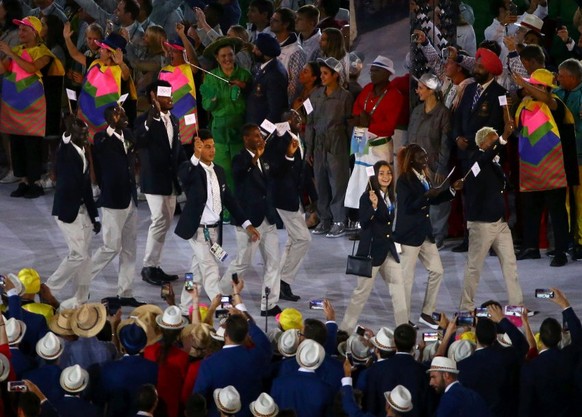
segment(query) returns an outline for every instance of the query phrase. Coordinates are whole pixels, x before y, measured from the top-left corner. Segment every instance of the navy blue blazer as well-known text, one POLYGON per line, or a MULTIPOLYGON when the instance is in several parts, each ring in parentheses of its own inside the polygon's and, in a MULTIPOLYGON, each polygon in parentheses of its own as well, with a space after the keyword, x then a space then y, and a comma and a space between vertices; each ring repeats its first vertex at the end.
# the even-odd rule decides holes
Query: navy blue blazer
POLYGON ((274 380, 271 390, 271 395, 280 409, 290 409, 294 410, 296 415, 302 417, 324 417, 328 412, 331 407, 333 401, 333 397, 329 386, 325 383, 314 373, 308 372, 303 372, 298 370, 291 374, 280 376, 274 380))
POLYGON ((364 399, 365 410, 374 415, 383 417, 385 414, 385 402, 384 392, 392 390, 396 385, 402 385, 410 391, 414 408, 410 413, 411 416, 422 416, 429 415, 428 411, 430 406, 429 387, 428 383, 429 379, 426 373, 427 367, 416 361, 413 356, 406 354, 397 354, 392 357, 376 363, 371 366, 366 374, 366 391, 364 399))
POLYGON ((439 405, 436 411, 435 417, 488 417, 492 416, 487 405, 481 396, 474 391, 461 385, 460 383, 455 383, 442 396, 440 400, 439 405))
MULTIPOLYGON (((342 364, 336 359, 327 354, 326 355, 324 360, 319 368, 315 371, 317 376, 329 387, 333 395, 338 392, 341 387, 341 380, 344 375, 342 364)), ((279 377, 293 375, 299 368, 298 361, 295 360, 291 361, 284 361, 281 365, 279 372, 279 377)))
POLYGON ((359 220, 361 225, 360 238, 357 255, 364 256, 371 254, 373 261, 373 266, 381 266, 389 253, 399 264, 400 260, 394 244, 393 236, 394 207, 388 208, 379 191, 375 191, 378 198, 378 206, 375 212, 369 198, 369 191, 365 191, 360 198, 359 220))
POLYGON ((11 355, 10 362, 15 374, 17 380, 21 380, 25 373, 34 369, 36 365, 33 359, 29 356, 25 354, 20 350, 16 347, 10 347, 10 353, 11 355))
POLYGON ((56 407, 57 401, 63 397, 65 393, 60 384, 61 369, 59 365, 53 364, 48 364, 24 373, 23 378, 32 381, 48 399, 56 407))
POLYGON ((137 193, 135 179, 135 141, 131 130, 127 129, 123 129, 123 136, 128 148, 127 153, 124 148, 124 144, 115 136, 109 136, 106 131, 101 131, 94 135, 93 158, 96 176, 101 192, 100 196, 97 202, 97 206, 113 209, 124 209, 128 207, 132 199, 137 207, 137 193))
POLYGON ((561 350, 557 348, 551 348, 543 352, 522 367, 520 386, 520 394, 519 417, 525 417, 551 416, 560 417, 579 416, 580 410, 575 410, 575 380, 574 372, 579 363, 580 353, 582 349, 582 328, 580 321, 571 307, 561 312, 569 328, 571 337, 571 343, 568 347, 561 350))
POLYGON ((265 118, 274 123, 281 122, 283 112, 287 110, 289 106, 287 93, 288 81, 287 71, 278 59, 274 58, 262 69, 259 68, 253 76, 250 93, 247 99, 246 110, 246 122, 260 125, 265 118))
POLYGON ((498 97, 506 94, 506 90, 494 80, 482 94, 473 110, 472 104, 477 88, 478 83, 474 82, 466 87, 458 107, 454 113, 452 136, 453 140, 460 136, 465 137, 468 141, 468 147, 464 152, 457 148, 457 155, 459 159, 468 161, 477 149, 475 141, 475 134, 481 127, 488 126, 494 128, 500 136, 502 134, 504 127, 503 108, 499 105, 498 97))
POLYGON ((350 417, 374 417, 374 414, 364 412, 358 405, 354 397, 353 391, 353 387, 350 385, 345 385, 341 387, 342 401, 342 406, 345 413, 350 417))
POLYGON ((83 161, 71 141, 66 144, 62 141, 56 153, 55 169, 56 179, 55 193, 53 203, 52 214, 65 223, 72 223, 77 217, 81 205, 84 204, 91 220, 94 223, 98 213, 93 197, 89 172, 89 165, 87 171, 83 173, 83 161))
POLYGON ((396 226, 394 232, 394 240, 399 243, 409 246, 421 246, 423 242, 427 239, 434 243, 434 237, 432 231, 432 226, 430 221, 429 210, 430 205, 436 205, 446 201, 451 200, 454 196, 449 189, 443 190, 440 194, 433 198, 426 197, 426 191, 422 183, 414 173, 410 173, 402 174, 398 179, 396 187, 397 205, 396 218, 396 226))
POLYGON ((194 388, 194 392, 199 393, 206 398, 209 417, 220 415, 213 400, 213 391, 217 388, 222 388, 232 384, 239 392, 242 406, 241 410, 237 415, 245 417, 251 416, 249 405, 252 401, 255 401, 262 391, 262 378, 268 370, 272 354, 271 345, 267 337, 254 322, 249 321, 249 333, 255 346, 251 348, 240 346, 224 348, 203 360, 200 367, 194 388))
MULTIPOLYGON (((175 229, 175 234, 184 239, 189 239, 193 237, 199 227, 201 218, 208 198, 207 191, 207 179, 205 169, 201 166, 201 162, 194 166, 190 161, 185 161, 180 165, 178 174, 186 195, 187 199, 175 229)), ((235 220, 237 224, 242 224, 247 218, 226 183, 224 169, 214 163, 214 171, 218 180, 221 192, 221 201, 223 206, 227 208, 235 220)))
POLYGON ((170 143, 165 125, 162 120, 153 120, 151 125, 146 131, 145 124, 148 114, 147 112, 136 119, 135 135, 140 164, 140 191, 146 194, 163 195, 180 194, 181 190, 177 175, 178 168, 187 158, 180 140, 178 121, 174 116, 170 116, 174 132, 172 140, 172 145, 170 149, 170 143))
POLYGON ((276 208, 288 211, 295 212, 299 209, 300 202, 303 189, 303 172, 304 165, 299 148, 295 153, 291 161, 286 158, 287 148, 291 140, 291 136, 286 133, 280 137, 274 134, 268 142, 263 157, 268 163, 270 168, 271 186, 274 204, 276 208))
POLYGON ((27 329, 19 346, 20 351, 31 357, 36 357, 36 343, 49 331, 46 319, 43 315, 30 312, 22 308, 21 303, 21 299, 17 294, 12 296, 8 297, 8 304, 9 308, 7 316, 9 318, 14 318, 22 321, 26 324, 27 329))
POLYGON ((101 415, 97 407, 84 399, 74 396, 67 395, 62 397, 57 401, 52 402, 60 415, 60 417, 76 417, 80 416, 85 417, 97 417, 101 415))
MULTIPOLYGON (((235 186, 235 195, 243 211, 249 215, 249 219, 254 227, 258 227, 266 219, 271 224, 275 224, 277 220, 277 215, 272 196, 270 185, 270 165, 260 157, 256 164, 261 164, 262 170, 251 162, 253 158, 245 147, 232 159, 232 169, 235 186)), ((240 226, 242 222, 236 222, 240 226)))

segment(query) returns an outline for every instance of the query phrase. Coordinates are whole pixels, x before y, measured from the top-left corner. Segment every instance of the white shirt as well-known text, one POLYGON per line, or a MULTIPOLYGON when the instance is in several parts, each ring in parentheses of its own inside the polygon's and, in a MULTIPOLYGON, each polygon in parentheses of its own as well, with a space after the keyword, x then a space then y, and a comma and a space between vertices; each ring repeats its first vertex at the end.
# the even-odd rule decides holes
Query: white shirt
POLYGON ((212 188, 211 175, 217 176, 214 170, 214 164, 207 165, 203 163, 194 155, 191 158, 191 162, 195 167, 200 163, 206 172, 207 190, 207 197, 205 206, 202 215, 200 222, 201 225, 209 225, 218 223, 220 220, 220 213, 214 213, 212 206, 212 188))
POLYGON ((119 134, 110 126, 108 126, 106 131, 109 136, 118 138, 122 143, 125 151, 127 155, 127 149, 126 144, 124 138, 123 131, 119 134))
MULTIPOLYGON (((256 167, 261 171, 261 173, 263 172, 262 167, 262 165, 260 159, 261 158, 257 159, 256 167)), ((251 151, 248 149, 246 149, 249 154, 250 154, 253 159, 255 158, 255 154, 251 151)))
POLYGON ((68 144, 70 142, 80 156, 83 162, 83 172, 86 172, 87 168, 87 158, 86 158, 84 150, 78 146, 73 142, 71 142, 71 136, 66 136, 65 132, 64 134, 63 132, 62 139, 64 144, 68 144))
POLYGON ((452 383, 447 386, 444 391, 445 393, 454 385, 459 383, 460 382, 456 381, 452 383))

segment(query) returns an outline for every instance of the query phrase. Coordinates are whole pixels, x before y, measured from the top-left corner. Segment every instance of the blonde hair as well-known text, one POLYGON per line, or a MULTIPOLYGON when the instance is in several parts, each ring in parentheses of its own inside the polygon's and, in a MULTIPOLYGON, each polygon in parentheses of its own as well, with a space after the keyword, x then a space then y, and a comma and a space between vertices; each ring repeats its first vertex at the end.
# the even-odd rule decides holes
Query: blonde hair
POLYGON ((160 52, 163 50, 162 46, 162 42, 167 40, 167 35, 163 27, 156 25, 152 25, 147 28, 145 32, 149 32, 149 36, 150 36, 152 40, 148 46, 148 51, 151 53, 155 53, 160 52))
POLYGON ((481 145, 486 139, 489 134, 493 133, 497 134, 496 130, 490 127, 486 126, 478 130, 475 135, 475 142, 478 147, 482 146, 481 145))

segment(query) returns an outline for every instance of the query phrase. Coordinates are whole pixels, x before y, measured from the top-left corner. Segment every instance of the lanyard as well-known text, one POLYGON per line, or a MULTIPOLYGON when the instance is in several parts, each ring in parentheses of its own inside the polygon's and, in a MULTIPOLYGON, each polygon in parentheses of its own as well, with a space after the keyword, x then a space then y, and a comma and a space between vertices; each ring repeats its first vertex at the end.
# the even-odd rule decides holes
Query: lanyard
MULTIPOLYGON (((370 112, 369 113, 370 117, 373 115, 377 108, 379 104, 386 94, 388 90, 388 86, 380 96, 370 112)), ((364 106, 364 110, 365 112, 368 104, 368 103, 373 91, 373 87, 370 92, 368 94, 365 100, 364 106)))

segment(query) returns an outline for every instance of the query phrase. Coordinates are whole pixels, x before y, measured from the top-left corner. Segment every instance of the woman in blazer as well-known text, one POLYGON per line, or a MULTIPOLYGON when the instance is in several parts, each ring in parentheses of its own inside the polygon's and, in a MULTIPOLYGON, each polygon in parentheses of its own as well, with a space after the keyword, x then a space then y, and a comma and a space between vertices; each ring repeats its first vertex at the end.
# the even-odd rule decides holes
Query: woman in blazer
POLYGON ((395 206, 393 178, 392 170, 387 161, 378 161, 374 166, 375 176, 371 178, 372 188, 368 187, 360 199, 359 221, 361 225, 360 240, 357 255, 362 256, 370 255, 373 260, 372 278, 359 277, 340 328, 348 332, 352 332, 374 285, 375 277, 379 273, 387 284, 392 298, 393 310, 396 325, 408 323, 408 316, 400 261, 392 235, 395 206))
POLYGON ((429 207, 450 200, 455 196, 455 192, 462 189, 464 180, 457 180, 451 188, 433 187, 428 172, 428 154, 420 145, 411 144, 401 150, 398 156, 401 172, 397 182, 396 191, 398 197, 396 226, 394 233, 394 240, 402 245, 402 252, 401 256, 407 309, 410 314, 412 288, 417 260, 420 260, 429 273, 421 315, 420 322, 434 329, 438 329, 438 325, 431 317, 436 305, 436 300, 444 272, 432 230, 429 214, 429 207))

